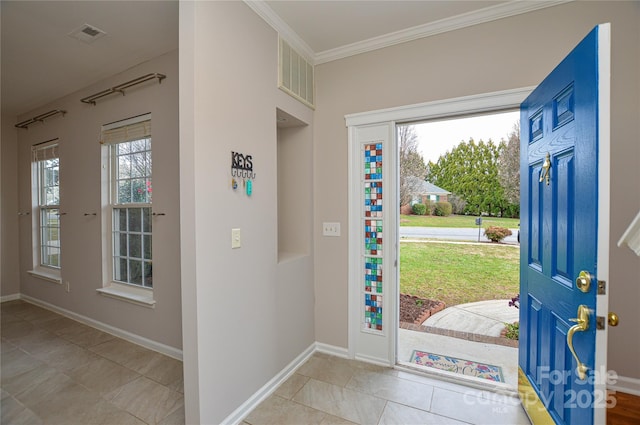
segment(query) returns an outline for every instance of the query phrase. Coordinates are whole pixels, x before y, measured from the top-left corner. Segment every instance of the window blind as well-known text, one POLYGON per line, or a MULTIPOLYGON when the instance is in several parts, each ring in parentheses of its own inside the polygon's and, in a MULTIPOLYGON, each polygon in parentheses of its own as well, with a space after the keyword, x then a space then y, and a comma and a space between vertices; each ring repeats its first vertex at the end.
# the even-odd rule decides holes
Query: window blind
POLYGON ((59 157, 58 148, 58 143, 52 143, 45 145, 37 145, 32 147, 32 161, 35 162, 54 159, 59 157))
POLYGON ((107 129, 103 127, 101 144, 105 144, 108 145, 120 143, 146 138, 151 136, 151 121, 149 119, 142 121, 123 125, 118 127, 107 129))

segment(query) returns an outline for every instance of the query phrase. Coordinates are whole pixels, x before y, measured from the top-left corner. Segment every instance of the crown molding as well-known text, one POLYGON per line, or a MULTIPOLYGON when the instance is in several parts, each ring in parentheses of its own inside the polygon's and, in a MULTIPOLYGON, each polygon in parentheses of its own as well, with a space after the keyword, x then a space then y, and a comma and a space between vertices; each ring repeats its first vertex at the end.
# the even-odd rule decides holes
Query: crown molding
POLYGON ((261 0, 243 0, 247 5, 273 28, 277 31, 280 37, 282 38, 311 64, 315 64, 316 53, 311 48, 286 22, 269 7, 265 1, 261 0))
POLYGON ((427 37, 496 20, 563 4, 570 2, 575 0, 515 0, 471 12, 413 27, 366 40, 331 49, 317 53, 285 22, 262 0, 243 0, 249 7, 278 32, 283 39, 308 61, 315 65, 324 63, 418 39, 427 37))
POLYGON ((492 21, 555 6, 573 1, 574 0, 555 0, 529 1, 516 0, 512 1, 425 24, 409 28, 377 37, 317 53, 315 57, 315 64, 320 64, 371 51, 435 35, 492 21))

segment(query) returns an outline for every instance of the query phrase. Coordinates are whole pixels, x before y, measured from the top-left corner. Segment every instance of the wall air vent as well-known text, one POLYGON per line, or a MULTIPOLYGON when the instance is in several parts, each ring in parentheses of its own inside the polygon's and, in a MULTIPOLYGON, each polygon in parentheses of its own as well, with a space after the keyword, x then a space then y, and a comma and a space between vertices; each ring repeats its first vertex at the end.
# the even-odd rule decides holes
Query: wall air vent
POLYGON ((106 32, 88 24, 85 24, 80 27, 76 29, 68 34, 71 37, 79 40, 85 43, 89 44, 102 37, 106 35, 106 32))
POLYGON ((278 87, 295 98, 312 108, 315 108, 314 99, 314 67, 285 41, 281 37, 279 40, 279 60, 278 87))

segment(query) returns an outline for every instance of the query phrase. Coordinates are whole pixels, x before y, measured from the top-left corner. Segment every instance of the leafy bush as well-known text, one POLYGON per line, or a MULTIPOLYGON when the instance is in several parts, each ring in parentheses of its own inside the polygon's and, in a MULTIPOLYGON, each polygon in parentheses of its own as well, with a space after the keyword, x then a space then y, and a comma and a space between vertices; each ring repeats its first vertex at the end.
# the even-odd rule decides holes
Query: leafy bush
POLYGON ((418 204, 414 204, 412 208, 412 213, 415 215, 425 215, 427 207, 423 204, 417 203, 418 204))
POLYGON ((440 201, 435 204, 434 215, 439 216, 447 216, 451 215, 452 211, 452 204, 446 201, 440 201))
POLYGON ((507 228, 496 226, 491 226, 486 228, 484 232, 485 236, 493 242, 500 242, 506 237, 512 235, 511 230, 507 228))
POLYGON ((466 205, 466 201, 457 195, 452 194, 448 196, 448 199, 452 206, 453 211, 451 212, 454 214, 462 215, 464 213, 466 205))
POLYGON ((435 207, 435 202, 431 200, 427 200, 426 204, 426 215, 434 215, 435 207))
POLYGON ((519 204, 509 204, 505 210, 502 217, 517 218, 520 216, 520 208, 519 204))
POLYGON ((509 339, 515 340, 519 340, 519 322, 516 322, 512 323, 505 323, 506 330, 505 337, 509 339))

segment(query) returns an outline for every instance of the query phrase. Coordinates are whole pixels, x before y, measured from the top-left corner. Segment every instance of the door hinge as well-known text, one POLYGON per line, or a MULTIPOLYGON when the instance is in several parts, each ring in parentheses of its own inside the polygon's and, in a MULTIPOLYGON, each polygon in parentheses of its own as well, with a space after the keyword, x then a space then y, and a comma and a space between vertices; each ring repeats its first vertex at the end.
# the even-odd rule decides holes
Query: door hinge
POLYGON ((605 317, 603 316, 596 316, 596 329, 599 330, 604 330, 605 328, 605 317))
POLYGON ((597 283, 597 294, 600 295, 606 295, 606 281, 600 280, 598 280, 597 283))

